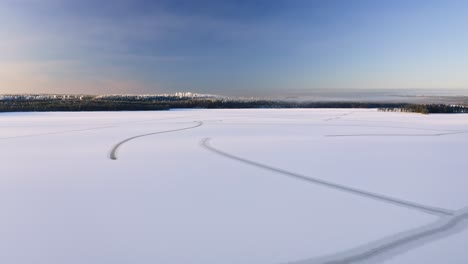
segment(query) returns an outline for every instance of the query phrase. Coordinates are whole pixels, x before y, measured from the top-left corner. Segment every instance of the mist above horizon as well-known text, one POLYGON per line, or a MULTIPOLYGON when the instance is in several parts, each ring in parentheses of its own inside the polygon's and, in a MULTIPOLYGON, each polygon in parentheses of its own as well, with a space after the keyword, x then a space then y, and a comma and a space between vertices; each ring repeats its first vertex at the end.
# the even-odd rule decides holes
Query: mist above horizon
POLYGON ((71 0, 6 0, 0 3, 0 77, 0 94, 37 93, 82 94, 148 94, 186 91, 233 96, 251 96, 291 98, 324 97, 392 96, 390 91, 396 91, 400 94, 444 96, 468 95, 468 36, 465 31, 468 26, 468 2, 457 0, 374 1, 368 0, 345 1, 227 0, 223 1, 209 0, 160 0, 156 1, 136 0, 75 1, 71 0))

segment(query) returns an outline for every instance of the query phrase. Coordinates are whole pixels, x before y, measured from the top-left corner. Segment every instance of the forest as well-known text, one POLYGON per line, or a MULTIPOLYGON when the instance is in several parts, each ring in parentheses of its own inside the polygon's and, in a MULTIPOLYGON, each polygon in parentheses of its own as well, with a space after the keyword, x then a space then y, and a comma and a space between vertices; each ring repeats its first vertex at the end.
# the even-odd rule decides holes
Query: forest
POLYGON ((396 107, 380 107, 379 110, 389 112, 411 112, 425 114, 443 113, 447 114, 452 113, 468 113, 468 106, 460 105, 437 104, 409 104, 404 106, 396 107))
POLYGON ((438 113, 468 113, 468 106, 464 105, 434 104, 411 104, 405 103, 333 101, 321 102, 303 102, 261 99, 243 99, 185 93, 178 93, 169 95, 100 95, 96 96, 92 95, 6 95, 0 96, 0 112, 63 111, 128 111, 165 110, 181 108, 227 109, 258 108, 356 108, 379 109, 379 111, 404 112, 412 112, 425 114, 438 113))

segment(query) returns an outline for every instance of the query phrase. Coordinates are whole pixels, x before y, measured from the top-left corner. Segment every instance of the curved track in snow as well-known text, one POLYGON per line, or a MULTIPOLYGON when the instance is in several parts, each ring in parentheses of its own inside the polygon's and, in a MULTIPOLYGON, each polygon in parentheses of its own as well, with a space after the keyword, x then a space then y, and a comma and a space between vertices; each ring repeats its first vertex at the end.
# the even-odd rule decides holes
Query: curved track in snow
POLYGON ((192 129, 199 127, 203 125, 203 122, 196 122, 197 124, 193 126, 176 129, 170 130, 161 131, 144 134, 131 137, 124 140, 123 140, 115 145, 114 146, 111 151, 109 156, 111 160, 116 160, 118 159, 117 154, 117 152, 122 145, 132 140, 143 137, 159 134, 169 133, 174 132, 192 129))
POLYGON ((454 213, 452 210, 420 204, 400 199, 378 194, 330 182, 319 179, 306 176, 274 167, 254 161, 234 155, 218 149, 210 145, 210 138, 206 138, 201 141, 201 145, 206 149, 221 156, 259 168, 267 170, 297 179, 331 188, 338 190, 373 199, 412 209, 415 209, 427 213, 440 216, 447 215, 453 215, 454 213))
POLYGON ((398 254, 427 243, 435 241, 459 232, 465 229, 468 224, 465 220, 468 220, 468 207, 457 212, 452 216, 446 216, 442 217, 437 221, 432 224, 395 235, 346 252, 322 258, 316 258, 294 262, 288 262, 291 264, 337 264, 360 263, 380 263, 384 260, 392 257, 398 254))
POLYGON ((468 224, 468 208, 456 211, 420 204, 396 198, 369 192, 342 185, 313 178, 264 164, 234 155, 213 147, 210 143, 211 138, 206 138, 201 141, 201 145, 206 149, 221 156, 249 165, 312 183, 358 195, 373 199, 435 215, 439 217, 437 221, 429 225, 417 228, 390 236, 353 249, 328 256, 308 259, 299 261, 287 262, 293 264, 337 264, 360 263, 379 263, 383 260, 427 243, 438 240, 463 230, 468 224))

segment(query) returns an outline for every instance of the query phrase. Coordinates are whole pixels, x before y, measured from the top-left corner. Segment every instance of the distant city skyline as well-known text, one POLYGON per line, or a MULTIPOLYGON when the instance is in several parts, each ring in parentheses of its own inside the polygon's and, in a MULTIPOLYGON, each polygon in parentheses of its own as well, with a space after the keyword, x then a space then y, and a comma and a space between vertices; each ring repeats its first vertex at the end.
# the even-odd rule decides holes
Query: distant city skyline
POLYGON ((239 96, 274 96, 342 89, 415 89, 464 90, 468 88, 468 2, 461 0, 374 1, 370 0, 236 0, 100 0, 3 0, 0 4, 0 94, 27 93, 114 94, 123 93, 132 94, 169 93, 182 91, 239 96))

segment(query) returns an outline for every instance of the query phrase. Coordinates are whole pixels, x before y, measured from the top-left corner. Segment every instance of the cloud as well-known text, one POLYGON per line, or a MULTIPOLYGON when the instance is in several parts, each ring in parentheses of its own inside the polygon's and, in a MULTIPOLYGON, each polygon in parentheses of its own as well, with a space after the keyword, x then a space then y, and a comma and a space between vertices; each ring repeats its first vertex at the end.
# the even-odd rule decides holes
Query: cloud
POLYGON ((385 4, 370 1, 358 5, 339 1, 233 0, 224 1, 210 0, 100 0, 5 0, 0 2, 0 31, 3 35, 0 42, 1 80, 0 92, 13 89, 46 89, 49 84, 52 91, 75 92, 83 89, 107 92, 115 85, 115 91, 132 90, 149 91, 157 84, 154 93, 162 89, 202 91, 223 94, 234 94, 238 91, 253 89, 263 92, 276 89, 331 87, 404 87, 446 85, 452 87, 465 85, 468 79, 461 73, 467 69, 466 34, 462 34, 466 20, 466 8, 430 3, 421 12, 420 4, 397 1, 385 4))

